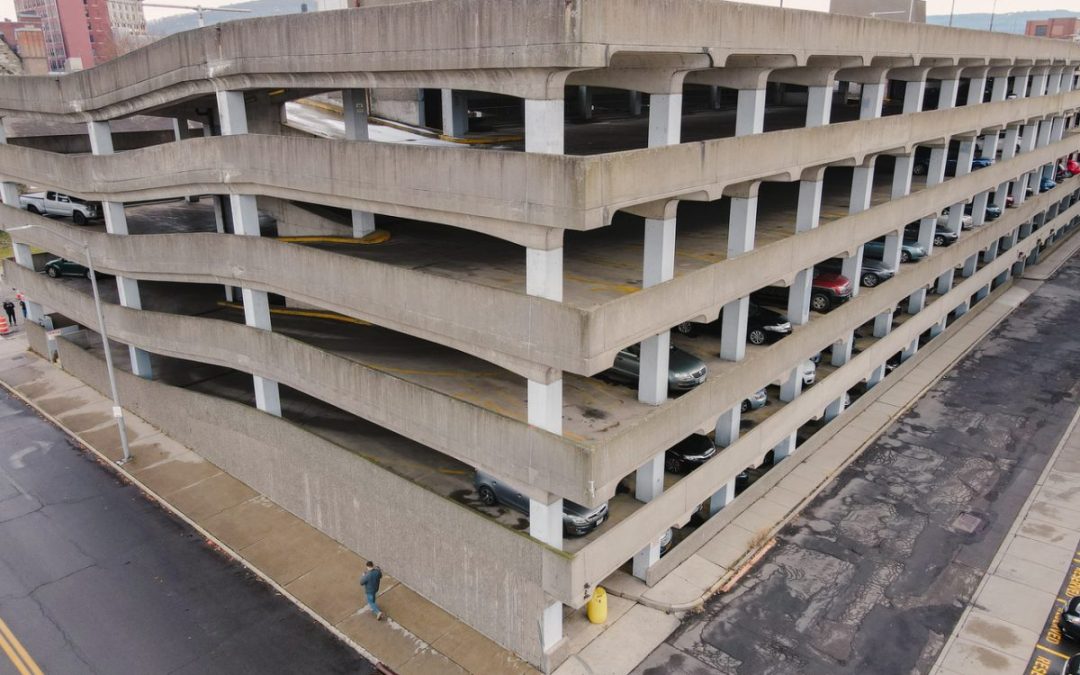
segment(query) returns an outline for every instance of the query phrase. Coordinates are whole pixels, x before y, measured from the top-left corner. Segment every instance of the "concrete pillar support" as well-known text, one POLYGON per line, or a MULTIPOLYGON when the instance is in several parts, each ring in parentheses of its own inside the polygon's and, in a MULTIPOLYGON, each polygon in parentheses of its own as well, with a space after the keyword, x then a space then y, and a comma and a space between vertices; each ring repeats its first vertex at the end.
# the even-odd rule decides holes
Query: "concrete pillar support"
POLYGON ((740 89, 738 93, 736 124, 736 136, 741 136, 762 133, 764 126, 765 100, 766 88, 757 89, 740 89))
POLYGON ((466 92, 450 89, 442 89, 441 95, 442 129, 444 135, 457 138, 464 137, 468 131, 468 100, 466 92))
MULTIPOLYGON (((755 236, 758 200, 756 183, 740 196, 731 197, 727 257, 732 258, 745 253, 753 249, 755 236)), ((748 296, 727 303, 723 309, 720 357, 727 360, 738 361, 745 357, 745 347, 749 301, 748 296)))
MULTIPOLYGON (((368 120, 369 112, 367 92, 365 89, 346 89, 342 91, 343 115, 347 140, 358 141, 369 141, 369 125, 368 120)), ((375 231, 374 213, 366 211, 353 209, 351 213, 353 236, 357 238, 361 238, 375 231)))

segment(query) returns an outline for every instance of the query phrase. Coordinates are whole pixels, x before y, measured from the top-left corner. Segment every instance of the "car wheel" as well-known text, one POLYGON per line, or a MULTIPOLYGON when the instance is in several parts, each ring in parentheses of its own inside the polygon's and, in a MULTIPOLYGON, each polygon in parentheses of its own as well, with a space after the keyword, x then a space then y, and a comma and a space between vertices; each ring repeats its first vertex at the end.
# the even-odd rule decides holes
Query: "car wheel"
POLYGON ((919 163, 914 165, 912 171, 913 175, 920 176, 925 175, 928 169, 927 165, 919 163))
POLYGON ((478 493, 481 501, 488 506, 493 506, 498 502, 493 489, 486 485, 478 487, 478 493))
POLYGON ((878 278, 875 274, 871 273, 867 273, 862 276, 861 283, 863 287, 872 288, 876 286, 879 282, 878 278))
POLYGON ((934 237, 933 244, 939 247, 944 246, 945 241, 944 237, 939 235, 934 237))
POLYGON ((27 206, 27 211, 33 214, 39 214, 39 212, 36 206, 32 204, 28 205, 27 206))
POLYGON ((911 256, 909 252, 907 251, 903 251, 902 249, 901 254, 901 262, 906 263, 910 262, 911 260, 911 256))
POLYGON ((55 267, 49 267, 45 270, 49 277, 54 278, 59 278, 60 274, 59 270, 55 267))
POLYGON ((749 331, 747 336, 748 342, 754 345, 762 345, 766 343, 767 337, 765 331, 758 329, 754 329, 749 331))
POLYGON ((831 302, 828 296, 823 294, 813 294, 811 298, 811 307, 814 311, 821 312, 827 312, 831 307, 831 302))
POLYGON ((84 225, 87 223, 87 219, 85 215, 81 212, 75 211, 72 216, 74 224, 79 225, 84 225))
POLYGON ((669 455, 665 457, 665 470, 670 473, 675 473, 677 474, 682 472, 682 465, 683 463, 678 457, 669 455))
POLYGON ((740 407, 740 411, 743 413, 750 411, 750 403, 748 399, 744 399, 741 403, 740 407))
POLYGON ((688 336, 692 336, 696 334, 697 330, 693 322, 686 321, 688 322, 683 322, 677 325, 676 329, 680 334, 688 336))

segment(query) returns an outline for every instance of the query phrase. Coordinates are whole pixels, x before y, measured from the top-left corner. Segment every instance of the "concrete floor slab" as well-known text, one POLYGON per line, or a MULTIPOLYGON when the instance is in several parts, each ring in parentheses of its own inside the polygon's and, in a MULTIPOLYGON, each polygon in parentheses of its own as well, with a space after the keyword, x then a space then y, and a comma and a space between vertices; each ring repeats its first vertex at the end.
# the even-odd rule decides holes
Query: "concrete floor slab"
POLYGON ((1007 617, 1009 622, 1021 628, 1037 633, 1041 631, 1049 609, 1053 604, 1056 594, 1037 590, 1028 585, 997 576, 992 576, 987 579, 978 599, 979 608, 998 617, 1007 617))
POLYGON ((381 593, 378 599, 378 604, 386 614, 405 627, 412 633, 431 645, 452 629, 457 622, 454 617, 429 602, 407 587, 398 584, 385 593, 381 593))
POLYGON ((211 477, 170 494, 169 501, 191 519, 201 521, 255 497, 258 493, 242 482, 223 472, 219 472, 211 477))
POLYGON ((1030 655, 1031 647, 1039 638, 1039 633, 1021 628, 984 611, 974 610, 969 615, 962 628, 964 637, 972 642, 1019 659, 1025 659, 1030 655))
POLYGON ((1013 554, 1005 554, 993 573, 997 575, 1025 585, 1046 593, 1056 594, 1060 585, 1060 570, 1035 562, 1021 558, 1013 554))
POLYGON ((319 561, 317 566, 286 585, 286 589, 298 599, 330 623, 336 625, 357 612, 366 605, 363 590, 359 583, 366 561, 359 556, 343 547, 339 547, 330 556, 319 561))
POLYGON ((523 675, 537 672, 532 666, 513 655, 476 631, 461 623, 457 623, 454 627, 437 640, 431 647, 470 673, 505 673, 509 675, 523 675))
POLYGON ((983 675, 1016 675, 1025 671, 1027 660, 1015 657, 999 650, 993 649, 969 640, 958 639, 949 646, 940 664, 942 669, 950 672, 965 673, 979 673, 983 675))
MULTIPOLYGON (((677 617, 638 604, 609 629, 588 645, 578 656, 587 666, 587 672, 597 675, 620 675, 630 672, 679 625, 677 617)), ((574 672, 572 662, 568 662, 566 672, 561 668, 555 671, 557 675, 574 672)))
POLYGON ((241 554, 254 565, 279 584, 285 586, 316 567, 324 559, 332 555, 338 548, 338 544, 302 521, 298 520, 284 529, 273 531, 267 536, 241 550, 241 554))
POLYGON ((142 482, 159 495, 166 496, 204 480, 220 473, 220 469, 190 451, 188 451, 136 474, 142 482))

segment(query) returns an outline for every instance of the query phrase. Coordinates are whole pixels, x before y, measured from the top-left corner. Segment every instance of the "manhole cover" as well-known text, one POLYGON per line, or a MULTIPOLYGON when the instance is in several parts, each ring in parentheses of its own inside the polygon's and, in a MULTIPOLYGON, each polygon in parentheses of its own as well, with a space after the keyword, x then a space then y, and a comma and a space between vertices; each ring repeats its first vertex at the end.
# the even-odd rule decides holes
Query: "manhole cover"
POLYGON ((966 512, 961 514, 953 521, 952 526, 954 530, 970 534, 975 533, 983 523, 982 517, 966 512))

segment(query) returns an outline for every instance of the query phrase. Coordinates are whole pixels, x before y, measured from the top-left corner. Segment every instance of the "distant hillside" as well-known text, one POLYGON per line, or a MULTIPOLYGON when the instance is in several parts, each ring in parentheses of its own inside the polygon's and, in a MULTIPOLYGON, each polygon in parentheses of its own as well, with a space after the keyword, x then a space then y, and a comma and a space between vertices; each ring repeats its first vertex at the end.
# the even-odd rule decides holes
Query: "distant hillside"
MULTIPOLYGON (((306 2, 309 11, 315 11, 316 7, 315 0, 252 0, 223 6, 224 8, 240 9, 249 9, 252 13, 237 13, 208 11, 205 15, 205 21, 207 25, 239 19, 297 13, 301 11, 301 6, 306 2)), ((196 12, 186 13, 167 17, 147 22, 147 32, 152 35, 163 36, 196 28, 198 24, 196 12)))
MULTIPOLYGON (((1002 32, 1024 34, 1027 21, 1055 17, 1065 17, 1080 16, 1080 13, 1066 10, 1045 10, 1038 11, 1007 13, 1000 13, 993 17, 993 31, 1002 32)), ((990 29, 991 13, 973 13, 971 14, 959 14, 954 17, 953 27, 986 30, 990 29)), ((938 25, 949 25, 949 15, 934 15, 927 17, 927 23, 938 25)))

